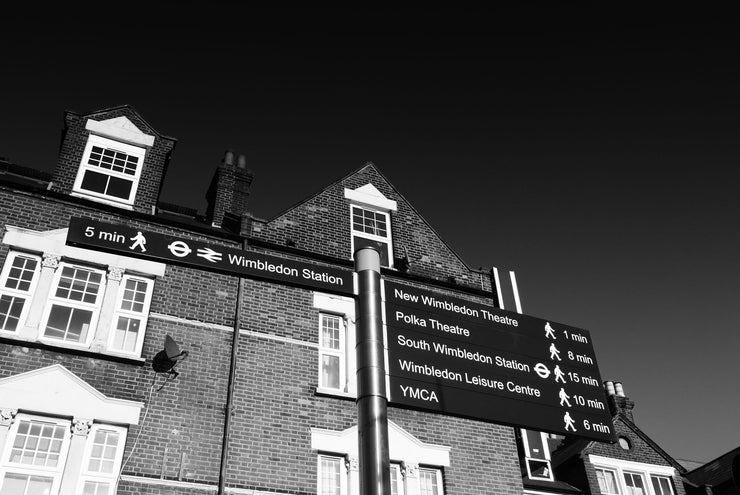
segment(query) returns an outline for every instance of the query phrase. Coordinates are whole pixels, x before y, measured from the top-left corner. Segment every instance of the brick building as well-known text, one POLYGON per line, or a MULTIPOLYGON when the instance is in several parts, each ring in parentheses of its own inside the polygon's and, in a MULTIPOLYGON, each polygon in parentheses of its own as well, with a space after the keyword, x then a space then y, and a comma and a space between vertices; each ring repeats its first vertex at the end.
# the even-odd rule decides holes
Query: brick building
MULTIPOLYGON (((356 315, 353 296, 304 285, 277 283, 148 258, 144 241, 120 232, 148 232, 185 243, 202 243, 226 250, 254 253, 352 275, 354 249, 373 244, 381 254, 383 279, 491 306, 500 306, 493 272, 470 269, 372 164, 361 167, 268 221, 252 217, 247 204, 253 175, 242 157, 226 152, 206 193, 209 205, 205 214, 158 200, 177 141, 156 131, 133 108, 122 106, 82 115, 66 111, 58 162, 51 176, 0 161, 0 484, 0 495, 52 495, 257 493, 302 494, 359 494, 355 362, 356 315), (71 217, 121 227, 105 235, 131 249, 131 256, 67 244, 71 217), (178 374, 154 370, 168 335, 188 355, 173 367, 178 374)), ((580 490, 541 472, 552 471, 550 449, 533 453, 535 438, 551 443, 547 436, 485 422, 390 406, 388 413, 392 493, 419 495, 455 494, 598 493, 596 468, 584 468, 588 481, 580 490)), ((620 457, 617 446, 591 446, 593 455, 620 457)), ((645 495, 684 495, 673 481, 665 492, 644 491, 645 495)), ((669 461, 649 458, 664 467, 669 461)))

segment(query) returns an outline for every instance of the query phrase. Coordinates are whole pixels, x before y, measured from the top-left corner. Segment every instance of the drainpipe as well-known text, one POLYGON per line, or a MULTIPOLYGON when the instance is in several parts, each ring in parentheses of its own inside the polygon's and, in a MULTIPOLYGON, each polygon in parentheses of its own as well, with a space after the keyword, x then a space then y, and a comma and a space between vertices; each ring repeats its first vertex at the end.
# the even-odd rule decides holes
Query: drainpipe
MULTIPOLYGON (((234 407, 233 403, 238 353, 239 333, 241 325, 241 318, 243 302, 244 281, 244 277, 239 277, 238 282, 236 308, 234 322, 229 377, 225 410, 225 416, 221 458, 219 477, 218 495, 225 495, 225 487, 227 475, 227 466, 229 449, 231 422, 234 407)), ((247 240, 243 241, 242 249, 247 250, 247 240)))

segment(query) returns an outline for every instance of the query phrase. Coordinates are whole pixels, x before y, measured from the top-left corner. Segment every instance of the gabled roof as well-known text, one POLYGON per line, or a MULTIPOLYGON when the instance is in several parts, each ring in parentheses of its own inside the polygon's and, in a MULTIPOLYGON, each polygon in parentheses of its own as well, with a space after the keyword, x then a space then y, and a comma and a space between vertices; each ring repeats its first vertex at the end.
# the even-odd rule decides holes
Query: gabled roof
MULTIPOLYGON (((403 195, 372 162, 367 162, 366 164, 343 176, 313 194, 283 210, 267 221, 267 225, 287 215, 292 211, 297 209, 319 196, 325 192, 350 178, 363 172, 369 169, 375 172, 385 183, 412 211, 416 215, 426 228, 428 228, 446 248, 467 270, 472 271, 470 267, 455 251, 424 218, 407 199, 403 195)), ((369 188, 360 188, 358 189, 368 193, 373 191, 369 188)), ((376 186, 372 186, 372 189, 377 190, 376 186)))

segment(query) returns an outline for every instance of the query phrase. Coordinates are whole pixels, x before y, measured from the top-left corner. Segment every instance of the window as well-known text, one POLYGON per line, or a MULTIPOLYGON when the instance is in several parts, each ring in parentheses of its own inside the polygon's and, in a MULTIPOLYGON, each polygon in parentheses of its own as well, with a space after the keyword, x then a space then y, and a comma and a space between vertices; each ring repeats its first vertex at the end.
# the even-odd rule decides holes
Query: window
POLYGON ((82 495, 112 495, 120 468, 123 452, 123 448, 125 437, 125 430, 109 426, 93 425, 88 436, 86 453, 84 461, 80 486, 82 495))
POLYGON ((129 353, 140 354, 143 343, 144 329, 146 325, 153 285, 152 281, 144 278, 129 276, 123 276, 119 290, 119 300, 116 306, 117 310, 112 322, 110 347, 114 350, 129 353))
MULTIPOLYGON (((164 275, 164 265, 134 258, 130 259, 92 251, 89 258, 96 266, 74 261, 60 261, 63 256, 32 254, 19 250, 13 250, 8 253, 0 271, 0 335, 24 341, 41 341, 47 345, 93 350, 97 352, 137 358, 141 355, 154 286, 154 276, 164 275), (109 261, 117 264, 104 268, 109 261)), ((23 248, 34 246, 40 250, 46 248, 44 239, 33 238, 19 241, 23 248)), ((6 226, 8 233, 4 238, 14 235, 19 238, 16 227, 6 226)), ((58 238, 50 249, 61 249, 58 238)), ((66 231, 53 231, 61 237, 66 237, 66 231)), ((75 248, 76 257, 86 250, 75 248)))
MULTIPOLYGON (((442 468, 450 465, 450 448, 445 446, 430 444, 421 441, 389 420, 388 420, 391 495, 443 495, 442 468)), ((311 428, 311 448, 317 452, 319 460, 318 473, 318 495, 359 495, 361 474, 359 470, 357 425, 341 431, 328 430, 315 428, 311 428)))
POLYGON ((651 475, 651 481, 654 492, 655 495, 674 495, 673 487, 670 476, 665 476, 651 475))
POLYGON ((43 336, 48 338, 61 340, 74 343, 89 344, 92 335, 91 328, 95 328, 102 301, 102 294, 104 290, 105 272, 99 270, 63 263, 56 270, 43 325, 43 336))
POLYGON ((321 393, 349 397, 356 393, 356 382, 355 365, 356 355, 354 351, 355 333, 354 317, 355 303, 352 298, 331 295, 315 292, 313 306, 319 311, 318 318, 318 375, 317 391, 321 393))
POLYGON ((596 473, 599 486, 600 490, 602 494, 619 494, 617 482, 616 472, 608 469, 596 468, 596 473))
POLYGON ((520 429, 521 437, 525 453, 525 460, 528 477, 531 479, 550 481, 554 481, 550 460, 550 451, 547 434, 542 432, 524 429, 520 429))
POLYGON ((344 459, 340 457, 336 457, 321 455, 319 458, 319 484, 318 495, 346 495, 346 475, 344 465, 344 459))
POLYGON ((403 481, 403 477, 401 473, 401 468, 400 464, 396 463, 390 463, 390 475, 391 495, 405 495, 405 491, 403 481))
POLYGON ((589 459, 594 465, 595 472, 601 494, 611 495, 674 495, 672 479, 675 474, 675 468, 668 466, 649 464, 591 455, 589 455, 589 459), (645 482, 649 479, 650 483, 645 482))
POLYGON ((8 256, 0 276, 0 331, 15 332, 22 325, 30 305, 30 299, 37 283, 40 264, 40 256, 11 252, 8 256))
POLYGON ((76 495, 113 495, 122 459, 126 435, 125 428, 99 424, 93 424, 85 438, 84 448, 75 449, 71 447, 71 422, 63 420, 56 420, 44 417, 19 414, 11 428, 0 462, 0 495, 54 495, 59 492, 67 458, 79 462, 82 466, 79 479, 71 483, 77 486, 76 495))
POLYGON ((69 444, 69 433, 70 423, 66 421, 57 421, 35 416, 19 415, 11 428, 0 465, 0 495, 48 495, 57 491, 60 483, 69 444))
POLYGON ((436 469, 420 468, 419 473, 419 495, 442 495, 442 486, 441 471, 436 469))
POLYGON ((92 198, 117 203, 133 204, 144 159, 145 149, 99 136, 91 135, 86 146, 80 168, 73 187, 73 191, 92 198))
POLYGON ((625 472, 624 474, 625 484, 627 489, 626 491, 627 495, 646 495, 644 480, 641 474, 637 473, 633 473, 625 472))
POLYGON ((320 316, 320 350, 319 354, 320 364, 320 387, 339 390, 346 390, 346 384, 345 333, 343 318, 339 316, 326 314, 321 313, 320 316))
POLYGON ((379 248, 380 254, 380 264, 383 266, 391 266, 392 255, 391 250, 391 241, 390 216, 387 212, 351 205, 351 212, 352 238, 352 246, 353 252, 361 247, 368 246, 375 246, 379 248))

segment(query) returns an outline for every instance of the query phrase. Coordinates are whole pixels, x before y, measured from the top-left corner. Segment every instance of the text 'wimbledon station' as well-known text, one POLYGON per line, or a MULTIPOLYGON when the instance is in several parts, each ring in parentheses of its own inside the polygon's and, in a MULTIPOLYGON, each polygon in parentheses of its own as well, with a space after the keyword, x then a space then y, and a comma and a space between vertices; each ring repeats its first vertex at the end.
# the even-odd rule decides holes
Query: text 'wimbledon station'
POLYGON ((385 320, 387 333, 391 403, 427 409, 560 433, 568 433, 601 439, 612 439, 613 430, 589 333, 584 330, 502 310, 465 300, 385 281, 385 320))
POLYGON ((71 218, 66 243, 70 245, 156 261, 183 265, 205 270, 281 283, 347 295, 354 293, 352 272, 307 262, 284 258, 253 251, 232 248, 176 235, 168 235, 118 224, 111 224, 83 218, 71 218))

